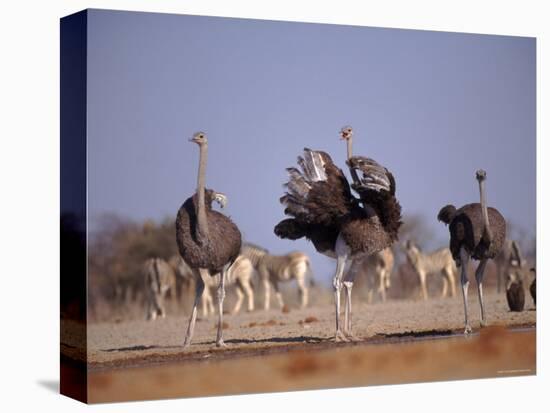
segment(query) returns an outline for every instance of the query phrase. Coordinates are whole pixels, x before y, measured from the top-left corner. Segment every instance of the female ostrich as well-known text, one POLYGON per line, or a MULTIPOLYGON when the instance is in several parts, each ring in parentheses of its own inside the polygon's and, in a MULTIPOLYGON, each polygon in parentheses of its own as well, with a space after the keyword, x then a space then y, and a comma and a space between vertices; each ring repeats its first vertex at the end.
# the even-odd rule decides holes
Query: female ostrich
POLYGON ((352 130, 349 126, 341 129, 341 137, 348 142, 348 158, 347 163, 354 181, 350 187, 358 193, 359 199, 352 195, 348 181, 343 173, 332 161, 331 157, 326 153, 305 148, 303 155, 297 158, 301 171, 296 168, 288 168, 289 180, 286 186, 287 192, 280 200, 286 207, 284 213, 292 217, 279 222, 273 230, 278 237, 295 240, 304 237, 312 242, 318 252, 338 260, 333 281, 336 312, 336 341, 347 341, 353 337, 351 330, 351 293, 355 274, 349 270, 344 277, 344 268, 354 260, 371 255, 388 247, 396 240, 401 222, 401 208, 395 197, 395 182, 391 173, 372 159, 351 155, 352 130), (340 328, 340 295, 342 283, 346 290, 344 332, 340 328))
POLYGON ((209 190, 205 190, 205 179, 207 156, 207 136, 202 132, 197 132, 190 141, 198 144, 200 151, 199 168, 196 193, 185 201, 178 211, 176 222, 176 236, 178 248, 181 256, 193 271, 196 282, 195 298, 185 339, 184 347, 189 345, 192 337, 197 313, 197 306, 205 287, 204 279, 222 272, 217 292, 219 317, 216 343, 218 347, 225 346, 222 336, 223 308, 223 302, 225 295, 225 282, 228 269, 238 256, 241 246, 241 234, 236 225, 227 217, 211 208, 212 201, 217 201, 223 209, 227 199, 225 195, 209 190))
POLYGON ((503 246, 506 235, 506 226, 504 218, 495 208, 487 207, 485 188, 486 172, 482 170, 478 170, 475 175, 479 185, 480 197, 480 203, 468 204, 457 210, 453 205, 448 205, 442 208, 438 215, 438 220, 449 226, 450 238, 450 249, 457 266, 461 268, 461 280, 464 304, 465 322, 465 334, 469 334, 472 330, 469 323, 468 312, 468 288, 469 284, 467 270, 469 259, 479 260, 479 264, 476 270, 476 277, 481 318, 481 327, 486 325, 483 303, 482 283, 485 267, 488 259, 493 259, 500 251, 503 246))
POLYGON ((536 270, 534 267, 530 269, 530 272, 532 272, 535 278, 533 280, 530 286, 530 293, 532 297, 533 301, 536 307, 536 270))

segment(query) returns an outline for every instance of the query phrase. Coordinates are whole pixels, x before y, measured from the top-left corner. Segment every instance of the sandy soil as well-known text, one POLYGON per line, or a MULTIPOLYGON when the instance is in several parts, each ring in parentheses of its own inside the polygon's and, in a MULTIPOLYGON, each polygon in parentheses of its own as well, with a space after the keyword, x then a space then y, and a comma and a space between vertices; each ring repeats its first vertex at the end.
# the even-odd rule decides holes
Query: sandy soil
POLYGON ((91 324, 87 327, 62 321, 62 353, 66 358, 81 359, 84 354, 81 350, 87 334, 88 382, 88 401, 97 402, 293 390, 483 377, 494 377, 535 373, 536 363, 535 311, 531 300, 527 299, 525 312, 517 313, 509 312, 504 295, 487 294, 485 300, 489 327, 479 329, 479 309, 476 292, 472 291, 470 299, 470 313, 474 334, 466 339, 463 335, 463 310, 461 297, 420 301, 405 301, 399 300, 373 304, 354 302, 353 328, 360 341, 340 344, 332 341, 334 330, 334 309, 332 305, 318 305, 303 310, 292 308, 287 313, 278 309, 224 316, 224 337, 228 347, 220 350, 215 347, 216 317, 199 318, 191 347, 184 350, 182 346, 188 318, 172 314, 155 322, 134 321, 91 324))
MULTIPOLYGON (((261 310, 250 313, 242 312, 237 315, 224 315, 224 338, 229 347, 222 350, 214 348, 217 317, 200 318, 196 325, 195 335, 190 349, 183 350, 182 346, 187 324, 187 317, 171 315, 153 322, 141 321, 90 324, 87 331, 88 345, 88 361, 91 369, 99 369, 123 367, 131 365, 190 359, 225 358, 229 356, 263 354, 270 352, 282 351, 289 346, 320 348, 334 344, 329 341, 334 332, 334 310, 332 306, 325 305, 283 312, 277 309, 266 312, 261 310)), ((354 302, 353 317, 353 327, 355 335, 367 342, 395 341, 426 335, 446 335, 463 330, 463 317, 462 298, 458 296, 454 298, 436 299, 426 301, 393 301, 369 305, 354 302)), ((525 312, 515 313, 508 311, 505 296, 492 293, 485 296, 488 324, 495 326, 523 326, 536 324, 536 312, 528 299, 525 312)), ((476 295, 474 291, 470 298, 470 316, 474 331, 479 329, 479 308, 476 295)), ((82 344, 67 342, 63 348, 67 351, 82 344)))

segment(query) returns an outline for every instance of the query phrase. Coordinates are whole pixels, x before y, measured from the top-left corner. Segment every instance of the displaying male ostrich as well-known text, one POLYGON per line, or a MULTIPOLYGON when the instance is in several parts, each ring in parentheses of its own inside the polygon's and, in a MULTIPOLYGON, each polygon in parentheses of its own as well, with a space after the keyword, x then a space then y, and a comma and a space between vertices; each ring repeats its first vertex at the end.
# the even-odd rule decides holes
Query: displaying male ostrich
POLYGON ((196 193, 185 201, 178 211, 176 222, 176 236, 178 248, 181 256, 193 271, 196 282, 195 298, 183 347, 189 346, 192 338, 197 312, 197 306, 205 288, 204 279, 221 272, 217 293, 219 313, 216 346, 220 347, 225 346, 222 336, 223 308, 223 302, 225 295, 225 283, 228 269, 238 256, 241 246, 241 233, 235 224, 227 217, 211 208, 212 201, 217 201, 223 209, 227 199, 225 195, 205 189, 205 181, 207 157, 207 138, 204 132, 197 132, 190 141, 198 144, 200 151, 200 158, 196 193))
POLYGON ((348 181, 343 173, 333 162, 327 153, 304 148, 303 156, 298 156, 298 164, 302 170, 288 167, 289 181, 285 185, 287 192, 280 200, 285 206, 285 214, 293 217, 284 220, 275 226, 274 232, 278 237, 295 240, 304 237, 312 242, 318 252, 338 260, 333 281, 336 312, 336 341, 347 341, 353 337, 351 330, 351 295, 354 278, 354 272, 348 270, 344 276, 345 267, 355 259, 362 258, 383 250, 397 240, 398 230, 401 224, 401 208, 395 197, 395 180, 389 171, 372 159, 360 156, 351 156, 353 130, 346 126, 340 131, 341 138, 347 142, 348 150, 348 164, 353 180, 351 187, 358 193, 359 199, 352 195, 348 181), (344 331, 340 329, 340 294, 343 283, 346 290, 346 297, 344 331))
POLYGON ((454 205, 448 205, 439 210, 438 219, 449 226, 450 238, 450 249, 457 266, 461 268, 461 282, 463 294, 465 319, 465 335, 472 332, 468 316, 468 288, 469 284, 467 272, 469 258, 479 260, 479 264, 476 270, 476 277, 481 318, 481 326, 485 326, 486 322, 483 304, 482 284, 484 272, 488 259, 493 259, 500 251, 504 243, 506 235, 506 222, 498 210, 487 206, 485 187, 486 171, 478 170, 475 175, 479 185, 480 197, 480 203, 468 204, 457 210, 454 205))

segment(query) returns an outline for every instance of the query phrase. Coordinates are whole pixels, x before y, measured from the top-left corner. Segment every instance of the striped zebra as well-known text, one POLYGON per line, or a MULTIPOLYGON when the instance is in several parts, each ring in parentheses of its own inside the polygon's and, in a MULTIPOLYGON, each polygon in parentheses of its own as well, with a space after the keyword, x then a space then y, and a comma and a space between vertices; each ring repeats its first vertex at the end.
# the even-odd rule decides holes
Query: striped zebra
MULTIPOLYGON (((231 266, 227 273, 226 285, 235 285, 236 288, 237 300, 232 310, 233 315, 238 313, 242 305, 245 295, 247 299, 247 311, 254 311, 254 295, 252 287, 252 278, 254 269, 251 262, 245 257, 240 255, 231 266)), ((213 276, 209 276, 203 280, 205 284, 201 300, 203 316, 206 317, 215 312, 213 301, 212 289, 218 288, 220 273, 213 276)), ((191 269, 180 256, 174 256, 171 260, 172 264, 176 270, 177 274, 190 283, 192 282, 193 278, 191 269)))
POLYGON ((275 296, 279 306, 284 308, 284 302, 279 287, 279 282, 287 282, 293 279, 296 280, 301 298, 301 308, 308 306, 308 289, 306 285, 306 276, 311 268, 309 257, 305 254, 301 252, 292 252, 288 254, 279 256, 270 254, 267 250, 251 243, 243 244, 241 253, 249 259, 259 275, 264 289, 264 309, 269 311, 270 305, 270 301, 271 285, 275 291, 275 296))
POLYGON ((430 253, 423 253, 412 241, 408 240, 404 246, 405 251, 408 261, 418 275, 420 282, 422 295, 424 300, 428 300, 428 295, 426 281, 427 274, 440 273, 443 281, 443 287, 441 297, 447 296, 449 283, 450 284, 452 297, 456 296, 456 288, 455 275, 457 271, 456 266, 449 248, 441 248, 430 253))
POLYGON ((356 271, 357 275, 362 274, 366 277, 367 293, 367 303, 372 303, 375 290, 378 294, 379 292, 382 302, 386 302, 386 291, 391 287, 391 275, 394 265, 394 255, 391 248, 387 248, 377 253, 360 260, 353 262, 350 271, 356 271))
POLYGON ((175 274, 171 266, 163 258, 149 258, 143 265, 144 287, 146 306, 146 320, 154 320, 158 317, 165 317, 164 300, 168 292, 175 288, 176 280, 175 274))

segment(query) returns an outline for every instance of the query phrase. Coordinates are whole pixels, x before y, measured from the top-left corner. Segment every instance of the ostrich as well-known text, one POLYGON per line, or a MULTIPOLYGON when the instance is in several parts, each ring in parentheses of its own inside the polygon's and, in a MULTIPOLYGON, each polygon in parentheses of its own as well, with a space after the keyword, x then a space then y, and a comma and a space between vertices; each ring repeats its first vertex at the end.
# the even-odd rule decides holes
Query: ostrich
POLYGON ((480 195, 480 203, 468 204, 457 210, 454 205, 447 205, 438 212, 438 220, 449 226, 450 238, 450 249, 454 260, 461 269, 461 282, 463 295, 465 319, 465 335, 472 332, 468 316, 468 288, 469 284, 467 272, 469 258, 479 260, 479 264, 476 270, 476 278, 478 289, 478 295, 480 308, 481 326, 485 326, 486 322, 483 304, 482 284, 485 267, 489 259, 493 259, 500 251, 504 243, 506 235, 506 222, 498 210, 487 206, 485 189, 486 171, 478 170, 475 175, 478 182, 480 195))
POLYGON ((532 297, 533 301, 536 307, 536 270, 534 267, 530 269, 530 272, 532 272, 535 278, 533 280, 530 286, 530 293, 532 297))
POLYGON ((292 217, 283 220, 275 226, 274 231, 276 235, 282 238, 294 240, 305 237, 313 243, 317 251, 337 260, 336 270, 333 281, 336 315, 335 341, 348 341, 354 338, 351 329, 351 295, 354 279, 354 272, 344 270, 354 260, 369 256, 385 249, 397 240, 398 230, 401 224, 401 208, 395 197, 395 181, 392 174, 385 168, 372 159, 360 156, 352 156, 352 127, 344 127, 340 132, 341 138, 347 142, 348 156, 347 162, 353 179, 351 188, 343 172, 333 162, 330 156, 325 152, 305 148, 302 156, 298 156, 298 164, 302 170, 288 167, 289 179, 285 186, 288 190, 280 200, 285 207, 285 214, 292 217), (340 296, 342 284, 346 291, 344 326, 343 333, 340 326, 340 296), (352 195, 351 189, 357 192, 359 199, 352 195))
POLYGON ((238 256, 241 246, 241 234, 238 228, 228 217, 212 209, 211 204, 215 199, 223 209, 227 199, 225 195, 205 189, 205 181, 207 157, 207 138, 205 132, 196 132, 190 141, 196 143, 200 150, 200 158, 196 193, 185 201, 178 211, 176 222, 176 238, 180 255, 193 271, 196 282, 195 298, 183 347, 189 346, 192 338, 197 312, 197 306, 205 287, 204 279, 221 272, 217 293, 219 311, 216 347, 225 347, 222 335, 223 311, 223 303, 225 295, 225 283, 228 269, 238 256))

